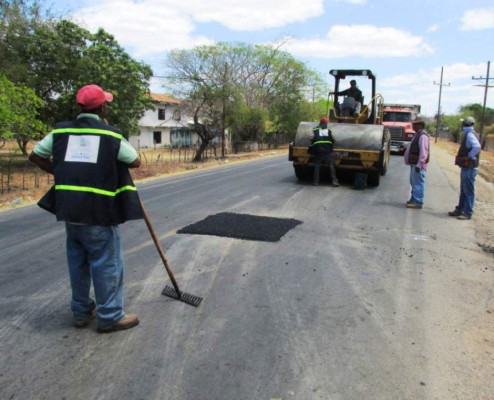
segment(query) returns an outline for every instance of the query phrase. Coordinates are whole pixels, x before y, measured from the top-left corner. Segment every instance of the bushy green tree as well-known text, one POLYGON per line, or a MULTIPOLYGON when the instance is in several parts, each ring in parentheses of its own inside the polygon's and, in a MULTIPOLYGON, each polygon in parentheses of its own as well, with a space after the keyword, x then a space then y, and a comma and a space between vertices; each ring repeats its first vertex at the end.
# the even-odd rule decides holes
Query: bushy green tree
POLYGON ((27 155, 27 145, 30 140, 39 138, 45 129, 45 125, 39 120, 37 111, 42 104, 42 100, 29 88, 24 85, 15 85, 11 82, 2 74, 0 74, 0 136, 7 140, 15 139, 24 155, 27 155))
POLYGON ((93 34, 70 21, 54 17, 43 10, 42 3, 36 0, 12 0, 7 2, 0 2, 1 17, 0 24, 0 68, 11 81, 17 84, 21 83, 33 89, 43 101, 40 111, 40 117, 44 123, 51 126, 55 121, 73 119, 79 110, 75 102, 75 96, 78 89, 87 84, 97 84, 114 94, 114 102, 110 105, 108 118, 110 122, 130 134, 138 132, 138 121, 146 109, 153 108, 149 94, 149 80, 153 73, 149 66, 133 60, 110 34, 101 29, 93 34))
POLYGON ((278 47, 232 43, 220 43, 213 46, 200 46, 190 50, 176 50, 171 52, 167 58, 170 90, 179 97, 187 99, 194 116, 194 129, 203 142, 195 158, 200 160, 200 154, 216 132, 222 132, 227 128, 231 128, 237 138, 250 138, 257 141, 268 121, 271 129, 281 132, 294 131, 301 120, 299 104, 304 101, 304 92, 317 74, 308 70, 306 66, 278 47))
POLYGON ((488 107, 484 108, 481 104, 475 103, 476 104, 471 104, 460 107, 460 111, 463 117, 471 115, 475 118, 476 122, 475 126, 477 131, 481 134, 481 143, 483 148, 485 144, 485 139, 489 131, 486 127, 494 124, 494 110, 488 107))

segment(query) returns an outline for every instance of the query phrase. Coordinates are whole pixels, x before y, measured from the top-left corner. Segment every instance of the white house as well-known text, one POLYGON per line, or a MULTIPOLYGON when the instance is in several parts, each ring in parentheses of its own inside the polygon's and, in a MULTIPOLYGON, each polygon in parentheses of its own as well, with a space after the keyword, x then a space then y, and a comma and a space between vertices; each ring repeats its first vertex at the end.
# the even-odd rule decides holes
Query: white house
MULTIPOLYGON (((200 139, 196 133, 192 131, 193 118, 189 115, 184 114, 184 107, 181 106, 181 101, 170 96, 152 93, 150 95, 157 110, 146 110, 143 117, 139 120, 140 134, 136 136, 130 136, 129 141, 136 149, 159 147, 172 147, 176 148, 187 147, 195 147, 200 145, 200 139)), ((221 146, 221 135, 219 132, 216 137, 211 142, 213 146, 221 146)), ((225 131, 225 145, 228 150, 230 141, 229 133, 225 131)))
POLYGON ((181 101, 169 96, 152 93, 150 95, 155 105, 156 110, 147 110, 139 122, 140 134, 129 138, 130 143, 137 149, 143 148, 160 147, 179 147, 195 145, 198 139, 196 134, 192 132, 187 122, 190 122, 190 117, 182 114, 181 101))

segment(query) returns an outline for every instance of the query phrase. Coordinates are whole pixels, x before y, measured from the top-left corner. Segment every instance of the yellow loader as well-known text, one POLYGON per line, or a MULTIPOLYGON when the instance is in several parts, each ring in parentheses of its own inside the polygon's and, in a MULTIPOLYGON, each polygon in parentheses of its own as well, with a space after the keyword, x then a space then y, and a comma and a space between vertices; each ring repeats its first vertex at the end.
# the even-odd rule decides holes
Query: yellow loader
MULTIPOLYGON (((378 186, 380 182, 380 177, 386 174, 390 156, 390 130, 382 124, 382 112, 384 100, 382 96, 376 92, 376 76, 369 70, 355 70, 331 70, 330 74, 335 78, 334 92, 328 93, 326 116, 329 120, 328 127, 332 132, 335 142, 333 149, 333 158, 338 175, 346 171, 367 174, 367 183, 371 186, 378 186), (371 100, 366 105, 362 96, 360 110, 349 113, 344 112, 343 104, 348 98, 342 99, 343 95, 340 89, 340 82, 349 77, 354 77, 359 80, 364 79, 370 80, 371 86, 371 100)), ((314 158, 308 151, 313 133, 313 129, 317 126, 319 122, 300 122, 294 140, 289 147, 289 161, 292 161, 296 177, 301 180, 309 180, 313 179, 314 158)))

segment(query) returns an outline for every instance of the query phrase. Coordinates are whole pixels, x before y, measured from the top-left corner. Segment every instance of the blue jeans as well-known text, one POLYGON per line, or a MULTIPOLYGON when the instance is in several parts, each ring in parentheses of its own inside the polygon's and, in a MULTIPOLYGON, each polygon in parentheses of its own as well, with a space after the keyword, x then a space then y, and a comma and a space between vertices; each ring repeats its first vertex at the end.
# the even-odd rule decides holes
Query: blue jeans
POLYGON ((455 210, 460 213, 471 216, 473 212, 475 197, 475 180, 478 172, 478 168, 461 168, 461 175, 459 204, 457 205, 455 210))
POLYGON ((71 309, 76 320, 86 318, 89 314, 94 302, 90 297, 91 280, 93 282, 96 304, 96 311, 99 325, 103 327, 111 325, 124 317, 123 306, 124 306, 123 293, 123 256, 121 251, 118 225, 110 226, 80 225, 66 223, 67 240, 66 245, 68 264, 72 293, 71 309))
POLYGON ((423 205, 424 196, 425 188, 425 178, 426 172, 424 169, 420 169, 420 173, 415 171, 416 165, 410 165, 410 176, 411 194, 410 201, 414 203, 419 205, 423 205))

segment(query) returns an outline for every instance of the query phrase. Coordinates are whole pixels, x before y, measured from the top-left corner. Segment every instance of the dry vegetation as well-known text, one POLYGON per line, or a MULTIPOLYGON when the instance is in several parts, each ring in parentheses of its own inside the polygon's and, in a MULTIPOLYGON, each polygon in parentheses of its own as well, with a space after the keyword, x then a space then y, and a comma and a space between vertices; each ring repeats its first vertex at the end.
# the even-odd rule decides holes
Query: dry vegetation
MULTIPOLYGON (((481 176, 488 182, 494 183, 494 152, 490 151, 482 151, 479 171, 479 175, 481 176)), ((457 153, 459 145, 458 143, 454 143, 450 141, 438 140, 437 145, 444 149, 450 154, 454 156, 457 153)))

